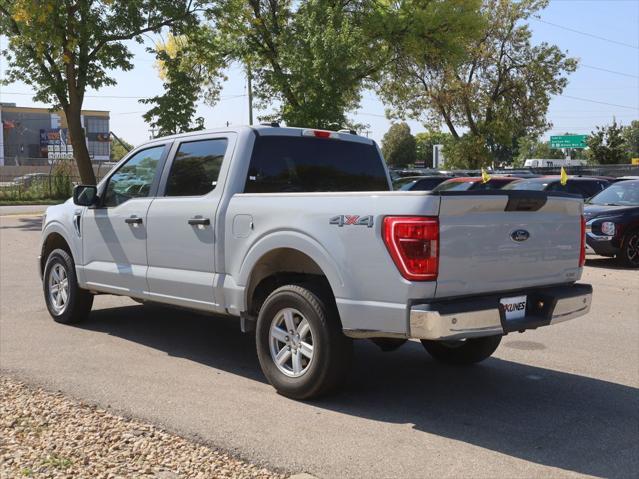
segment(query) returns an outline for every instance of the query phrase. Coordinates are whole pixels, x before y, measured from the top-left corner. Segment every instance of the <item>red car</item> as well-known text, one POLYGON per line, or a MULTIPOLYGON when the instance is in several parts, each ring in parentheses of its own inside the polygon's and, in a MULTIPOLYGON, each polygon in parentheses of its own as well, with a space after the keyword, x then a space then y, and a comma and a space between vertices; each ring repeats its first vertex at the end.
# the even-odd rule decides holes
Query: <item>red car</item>
POLYGON ((519 180, 521 178, 504 176, 492 176, 488 182, 483 183, 481 177, 463 177, 453 178, 441 183, 432 190, 433 192, 444 191, 460 191, 483 190, 496 190, 501 189, 508 184, 519 180))

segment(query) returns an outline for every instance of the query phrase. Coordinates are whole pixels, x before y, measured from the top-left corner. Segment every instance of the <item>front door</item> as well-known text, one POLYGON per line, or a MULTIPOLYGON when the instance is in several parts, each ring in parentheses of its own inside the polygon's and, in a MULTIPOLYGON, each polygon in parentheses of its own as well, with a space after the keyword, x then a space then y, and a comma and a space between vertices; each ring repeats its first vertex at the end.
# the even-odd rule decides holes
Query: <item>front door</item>
POLYGON ((102 191, 100 201, 96 208, 89 208, 84 211, 80 230, 83 246, 83 277, 87 287, 103 291, 139 296, 148 291, 146 279, 147 261, 147 213, 159 181, 159 174, 167 146, 162 144, 144 149, 134 154, 111 175, 102 191))
POLYGON ((224 158, 229 155, 229 143, 233 141, 230 135, 197 139, 190 138, 174 145, 175 154, 172 162, 167 163, 157 197, 152 203, 148 212, 148 269, 147 278, 151 296, 158 301, 184 306, 215 311, 219 309, 214 294, 215 252, 215 218, 221 192, 217 185, 224 158))

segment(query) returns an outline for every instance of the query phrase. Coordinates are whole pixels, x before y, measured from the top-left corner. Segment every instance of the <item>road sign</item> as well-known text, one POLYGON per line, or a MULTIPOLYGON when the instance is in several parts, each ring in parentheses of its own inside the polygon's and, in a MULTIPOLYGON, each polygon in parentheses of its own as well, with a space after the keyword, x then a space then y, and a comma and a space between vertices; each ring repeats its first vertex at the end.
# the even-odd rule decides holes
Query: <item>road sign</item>
POLYGON ((550 148, 556 149, 571 148, 581 149, 586 148, 587 144, 586 142, 587 138, 587 135, 563 135, 559 136, 550 136, 550 148))

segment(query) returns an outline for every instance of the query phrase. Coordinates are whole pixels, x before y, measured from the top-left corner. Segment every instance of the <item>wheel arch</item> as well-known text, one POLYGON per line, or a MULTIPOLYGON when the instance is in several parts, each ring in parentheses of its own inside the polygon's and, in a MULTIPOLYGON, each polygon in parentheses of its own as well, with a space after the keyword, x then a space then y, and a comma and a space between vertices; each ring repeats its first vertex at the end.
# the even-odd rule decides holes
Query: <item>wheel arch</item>
POLYGON ((342 292, 343 282, 335 267, 331 263, 330 257, 325 254, 321 254, 312 247, 305 247, 278 242, 279 246, 268 249, 263 249, 247 269, 244 277, 246 310, 249 315, 257 315, 259 308, 270 292, 285 284, 307 284, 317 292, 330 294, 330 299, 334 303, 335 297, 342 292))
POLYGON ((51 252, 56 249, 62 249, 68 253, 75 262, 76 258, 72 247, 72 243, 68 240, 64 233, 57 228, 54 227, 47 229, 43 235, 39 265, 40 269, 40 275, 42 276, 44 272, 44 268, 48 257, 51 252))

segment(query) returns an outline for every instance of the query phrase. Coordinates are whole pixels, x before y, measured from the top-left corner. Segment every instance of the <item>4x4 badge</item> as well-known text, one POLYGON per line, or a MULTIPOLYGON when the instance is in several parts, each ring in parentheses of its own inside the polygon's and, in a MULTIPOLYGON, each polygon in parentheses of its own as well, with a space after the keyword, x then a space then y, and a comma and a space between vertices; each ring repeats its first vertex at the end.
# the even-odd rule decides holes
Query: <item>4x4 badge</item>
POLYGON ((370 228, 373 227, 374 221, 372 215, 361 216, 357 215, 339 215, 333 217, 329 219, 329 224, 334 225, 341 227, 347 225, 366 226, 370 228))

